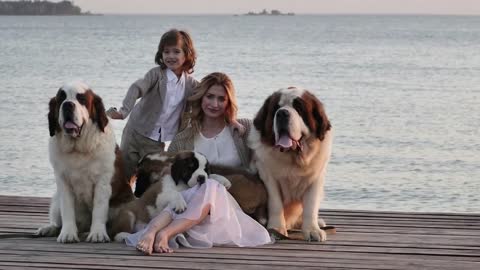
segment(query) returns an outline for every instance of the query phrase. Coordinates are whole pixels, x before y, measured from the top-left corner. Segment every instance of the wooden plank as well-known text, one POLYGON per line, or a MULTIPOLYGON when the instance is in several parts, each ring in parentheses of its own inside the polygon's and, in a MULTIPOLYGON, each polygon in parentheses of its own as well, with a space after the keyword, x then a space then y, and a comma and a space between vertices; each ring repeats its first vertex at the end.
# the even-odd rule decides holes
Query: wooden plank
MULTIPOLYGON (((154 269, 290 269, 294 268, 309 269, 398 269, 406 270, 415 269, 480 269, 480 215, 470 214, 433 213, 381 212, 341 210, 321 210, 320 215, 331 225, 336 225, 337 234, 329 236, 326 243, 312 243, 291 240, 279 241, 275 244, 254 248, 217 247, 209 249, 181 249, 171 254, 157 254, 153 256, 143 256, 132 248, 119 243, 97 244, 84 243, 70 244, 61 244, 56 242, 55 238, 5 238, 0 240, 0 269, 154 269)), ((48 224, 48 212, 49 198, 0 196, 0 235, 18 233, 31 233, 40 226, 48 224)))

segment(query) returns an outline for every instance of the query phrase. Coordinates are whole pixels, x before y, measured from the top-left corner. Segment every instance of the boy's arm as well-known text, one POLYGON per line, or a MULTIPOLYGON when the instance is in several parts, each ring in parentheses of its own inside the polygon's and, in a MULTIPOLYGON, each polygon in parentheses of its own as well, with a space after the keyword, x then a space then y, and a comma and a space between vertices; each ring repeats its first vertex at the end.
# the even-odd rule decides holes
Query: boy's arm
POLYGON ((139 79, 132 84, 128 90, 126 95, 122 102, 122 107, 118 111, 122 118, 120 119, 125 119, 129 114, 133 108, 138 98, 143 97, 148 91, 152 89, 152 88, 158 80, 159 74, 159 67, 152 69, 145 74, 144 78, 139 79))

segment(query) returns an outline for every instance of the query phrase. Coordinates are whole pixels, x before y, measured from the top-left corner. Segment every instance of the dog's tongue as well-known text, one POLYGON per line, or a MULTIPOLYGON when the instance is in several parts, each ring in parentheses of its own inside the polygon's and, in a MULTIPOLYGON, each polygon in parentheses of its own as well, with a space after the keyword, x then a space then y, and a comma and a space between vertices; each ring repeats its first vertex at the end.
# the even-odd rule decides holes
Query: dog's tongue
POLYGON ((289 148, 292 147, 293 143, 292 139, 287 135, 283 135, 277 140, 276 145, 277 146, 285 148, 289 148))
POLYGON ((77 127, 75 124, 70 121, 69 121, 65 123, 64 126, 65 128, 70 129, 76 129, 77 127))

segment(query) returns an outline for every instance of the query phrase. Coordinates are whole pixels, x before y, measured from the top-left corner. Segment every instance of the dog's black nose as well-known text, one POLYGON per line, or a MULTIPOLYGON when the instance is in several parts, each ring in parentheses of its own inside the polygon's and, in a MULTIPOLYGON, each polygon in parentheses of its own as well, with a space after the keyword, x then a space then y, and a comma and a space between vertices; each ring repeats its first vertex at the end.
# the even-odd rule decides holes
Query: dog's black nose
POLYGON ((289 111, 284 109, 280 109, 282 110, 278 110, 277 113, 277 117, 280 119, 288 119, 290 115, 289 111))
POLYGON ((73 102, 67 101, 63 103, 63 110, 65 111, 72 112, 74 110, 75 106, 75 104, 73 102))
POLYGON ((199 183, 201 185, 205 183, 206 177, 203 175, 199 175, 197 178, 197 183, 199 183))

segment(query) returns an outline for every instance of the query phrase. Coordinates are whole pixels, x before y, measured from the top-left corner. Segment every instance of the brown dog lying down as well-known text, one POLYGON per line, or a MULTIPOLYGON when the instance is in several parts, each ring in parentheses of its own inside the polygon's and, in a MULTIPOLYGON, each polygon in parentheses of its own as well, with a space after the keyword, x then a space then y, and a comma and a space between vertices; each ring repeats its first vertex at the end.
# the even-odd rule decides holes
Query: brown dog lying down
MULTIPOLYGON (((186 209, 187 204, 180 192, 181 191, 194 186, 198 183, 203 184, 208 176, 207 171, 208 163, 205 157, 201 154, 190 151, 185 151, 174 154, 151 154, 146 156, 139 162, 137 172, 137 187, 144 185, 144 190, 135 192, 141 197, 110 211, 109 216, 109 235, 113 237, 116 241, 121 241, 130 233, 136 232, 146 225, 150 220, 166 207, 171 207, 175 212, 180 213, 186 209)), ((231 184, 225 177, 217 176, 213 178, 228 188, 231 184)))
MULTIPOLYGON (((198 166, 205 172, 205 177, 209 177, 218 181, 225 186, 239 204, 243 211, 265 226, 267 221, 267 194, 263 183, 258 176, 251 173, 244 169, 213 165, 201 160, 204 156, 198 153, 190 151, 175 153, 151 153, 142 158, 137 166, 135 195, 138 199, 113 212, 111 216, 113 220, 111 234, 115 235, 121 232, 131 233, 139 230, 169 204, 176 212, 182 212, 186 206, 182 204, 180 199, 175 195, 176 199, 172 198, 175 190, 180 191, 189 187, 193 183, 206 180, 199 180, 197 175, 204 175, 196 173, 194 169, 198 166), (166 176, 171 167, 171 180, 166 176)), ((115 240, 120 241, 127 235, 121 233, 115 240)))
POLYGON ((268 201, 267 192, 262 180, 259 178, 258 174, 254 174, 245 169, 211 164, 209 167, 211 175, 219 175, 223 176, 229 180, 232 186, 228 190, 238 203, 244 212, 256 220, 261 224, 265 226, 267 225, 267 219, 268 215, 267 210, 267 203, 268 201))

